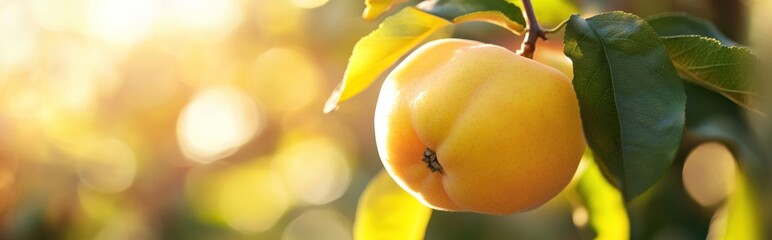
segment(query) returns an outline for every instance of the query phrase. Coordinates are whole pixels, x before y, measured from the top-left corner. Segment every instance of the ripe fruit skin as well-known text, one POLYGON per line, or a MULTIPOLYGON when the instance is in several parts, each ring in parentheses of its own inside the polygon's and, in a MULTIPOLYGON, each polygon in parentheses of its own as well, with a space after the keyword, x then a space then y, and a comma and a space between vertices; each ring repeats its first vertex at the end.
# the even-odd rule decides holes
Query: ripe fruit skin
POLYGON ((451 211, 468 211, 499 215, 505 215, 538 207, 559 193, 572 178, 585 147, 577 99, 569 79, 556 69, 517 55, 502 47, 473 41, 456 39, 443 39, 428 43, 415 51, 392 71, 382 86, 375 113, 375 133, 378 150, 385 168, 401 187, 432 208, 451 211), (434 151, 442 170, 434 173, 422 159, 427 148, 434 151))

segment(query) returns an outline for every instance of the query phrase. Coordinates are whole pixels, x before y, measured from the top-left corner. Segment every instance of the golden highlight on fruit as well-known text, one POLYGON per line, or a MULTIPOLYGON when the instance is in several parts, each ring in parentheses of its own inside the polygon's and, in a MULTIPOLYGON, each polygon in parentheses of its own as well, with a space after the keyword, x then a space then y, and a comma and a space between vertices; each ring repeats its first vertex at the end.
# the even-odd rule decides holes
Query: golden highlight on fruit
POLYGON ((569 79, 556 69, 517 55, 502 47, 473 41, 456 39, 443 39, 431 42, 419 48, 394 69, 382 86, 375 113, 375 131, 377 147, 385 168, 398 184, 426 205, 436 209, 452 211, 467 211, 499 215, 505 215, 538 207, 558 194, 568 183, 575 172, 585 147, 577 99, 569 79))

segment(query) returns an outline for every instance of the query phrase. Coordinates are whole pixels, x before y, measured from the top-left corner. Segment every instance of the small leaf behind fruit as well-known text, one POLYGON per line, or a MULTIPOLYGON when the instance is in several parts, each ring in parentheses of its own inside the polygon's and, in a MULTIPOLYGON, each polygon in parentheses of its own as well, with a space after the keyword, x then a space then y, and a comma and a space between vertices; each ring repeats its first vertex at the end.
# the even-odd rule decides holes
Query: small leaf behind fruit
POLYGON ((452 26, 450 22, 412 7, 408 7, 384 20, 377 29, 361 39, 355 45, 346 70, 343 79, 332 93, 325 105, 324 112, 328 113, 336 109, 339 102, 345 101, 366 89, 387 69, 412 49, 441 29, 452 26))
POLYGON ((509 29, 517 33, 521 32, 525 24, 525 20, 519 7, 505 0, 477 0, 473 1, 465 0, 428 0, 420 3, 417 7, 432 14, 457 23, 472 21, 483 21, 492 23, 509 29))
POLYGON ((367 21, 371 21, 377 18, 385 12, 391 9, 393 6, 401 4, 410 0, 365 0, 366 7, 362 15, 362 18, 367 21))
POLYGON ((753 90, 756 77, 754 67, 757 59, 745 48, 724 46, 714 39, 698 36, 675 36, 661 38, 667 48, 673 64, 683 78, 721 94, 741 106, 753 109, 751 106, 753 98, 756 94, 753 90))
POLYGON ((431 209, 425 206, 408 193, 403 190, 389 175, 386 171, 382 170, 368 185, 360 198, 354 225, 354 233, 355 239, 361 240, 378 239, 393 239, 416 240, 424 238, 425 231, 431 214, 431 209))
POLYGON ((659 36, 664 37, 668 36, 691 35, 698 35, 718 39, 723 45, 736 46, 739 45, 719 31, 717 27, 707 20, 686 14, 682 13, 666 13, 647 17, 646 20, 650 26, 652 26, 659 36))
POLYGON ((683 134, 686 97, 681 80, 667 55, 667 50, 651 27, 642 19, 634 15, 621 12, 609 12, 586 19, 574 14, 569 20, 566 27, 564 53, 571 58, 574 64, 574 86, 579 101, 585 134, 589 145, 596 154, 599 166, 610 181, 623 192, 624 197, 629 200, 644 192, 662 176, 675 158, 683 134))

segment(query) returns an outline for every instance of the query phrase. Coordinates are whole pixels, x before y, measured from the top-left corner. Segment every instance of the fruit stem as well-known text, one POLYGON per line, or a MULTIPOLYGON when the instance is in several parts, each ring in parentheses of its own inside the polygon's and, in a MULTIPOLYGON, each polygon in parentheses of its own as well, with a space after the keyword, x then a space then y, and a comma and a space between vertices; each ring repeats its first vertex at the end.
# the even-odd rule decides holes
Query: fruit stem
POLYGON ((530 0, 522 0, 522 6, 526 16, 526 31, 525 38, 521 45, 521 48, 516 52, 521 56, 529 58, 533 58, 534 51, 536 50, 536 45, 538 38, 542 38, 543 40, 547 40, 546 31, 542 29, 537 20, 530 0))

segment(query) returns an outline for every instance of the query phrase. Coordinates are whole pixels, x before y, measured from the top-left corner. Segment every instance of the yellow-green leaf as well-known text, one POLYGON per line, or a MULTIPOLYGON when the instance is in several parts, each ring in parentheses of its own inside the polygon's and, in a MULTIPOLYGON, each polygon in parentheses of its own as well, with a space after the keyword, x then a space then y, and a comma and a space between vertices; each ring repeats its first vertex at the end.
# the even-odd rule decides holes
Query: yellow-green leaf
POLYGON ((391 9, 393 6, 401 4, 410 0, 365 0, 366 7, 362 15, 362 18, 367 21, 371 21, 375 19, 381 15, 385 12, 391 9))
POLYGON ((586 163, 587 167, 578 184, 577 189, 581 198, 589 218, 589 224, 597 234, 596 240, 604 240, 629 239, 630 233, 629 219, 626 210, 622 194, 604 178, 598 166, 594 161, 588 150, 582 160, 586 163))
MULTIPOLYGON (((371 85, 382 73, 412 49, 441 29, 450 31, 451 22, 412 7, 408 7, 384 20, 378 28, 363 38, 355 45, 346 70, 343 79, 333 92, 324 107, 324 112, 330 112, 337 108, 338 103, 346 100, 361 92, 371 85)), ((440 34, 446 31, 439 31, 440 34)))
POLYGON ((398 186, 396 182, 388 175, 386 171, 382 170, 370 183, 360 198, 354 225, 354 233, 355 239, 359 240, 382 239, 386 240, 395 239, 406 240, 417 239, 423 239, 425 232, 431 213, 431 209, 422 204, 411 195, 398 186))
POLYGON ((733 193, 729 198, 726 206, 725 225, 725 230, 722 236, 715 239, 761 239, 760 228, 758 221, 757 209, 753 206, 757 206, 754 194, 748 181, 743 174, 737 174, 735 185, 735 189, 733 193))

